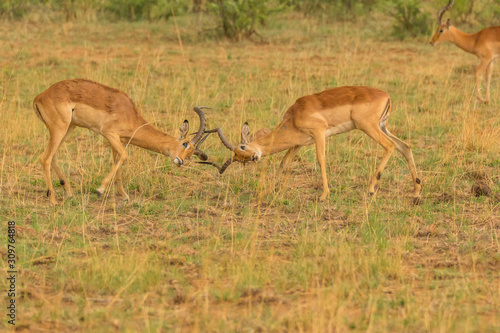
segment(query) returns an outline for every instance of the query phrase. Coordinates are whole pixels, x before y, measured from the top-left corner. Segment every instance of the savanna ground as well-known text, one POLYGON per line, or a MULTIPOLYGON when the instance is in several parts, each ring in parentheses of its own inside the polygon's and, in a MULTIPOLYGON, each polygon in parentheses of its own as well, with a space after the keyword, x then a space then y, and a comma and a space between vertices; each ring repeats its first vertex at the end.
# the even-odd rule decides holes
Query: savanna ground
MULTIPOLYGON (((189 16, 163 23, 0 23, 1 79, 0 119, 4 133, 0 136, 0 208, 3 222, 0 253, 3 276, 7 275, 7 220, 17 222, 17 330, 34 332, 77 331, 107 332, 112 331, 310 331, 323 332, 368 331, 493 332, 499 328, 500 140, 500 77, 498 67, 493 70, 491 105, 476 102, 472 77, 479 60, 448 43, 431 48, 427 38, 398 42, 385 35, 388 22, 369 20, 362 24, 322 24, 291 14, 270 21, 263 44, 246 41, 235 44, 198 35, 204 20, 189 16), (340 85, 366 85, 388 90, 394 101, 388 129, 411 144, 423 186, 421 205, 411 204, 412 183, 405 161, 396 151, 383 174, 377 195, 373 199, 366 196, 369 182, 383 150, 362 132, 354 131, 328 140, 327 165, 331 192, 327 202, 318 202, 322 184, 313 146, 302 150, 292 164, 288 177, 276 173, 282 153, 264 159, 257 165, 232 165, 222 177, 213 168, 192 163, 178 169, 168 158, 129 146, 129 159, 123 170, 131 201, 123 204, 112 186, 108 198, 98 198, 95 191, 111 164, 110 148, 100 136, 78 128, 60 149, 59 160, 76 194, 69 200, 55 178, 58 206, 49 206, 39 159, 48 139, 48 131, 32 110, 32 98, 57 81, 76 77, 88 78, 125 91, 134 100, 145 117, 161 129, 176 136, 183 119, 188 118, 194 131, 199 122, 191 107, 206 104, 209 129, 220 125, 233 143, 237 143, 242 122, 248 121, 253 130, 277 125, 287 109, 298 97, 340 85), (488 195, 476 196, 470 191, 475 183, 491 189, 488 195)), ((203 146, 212 159, 222 162, 231 155, 214 135, 203 146)), ((10 330, 6 317, 7 294, 3 291, 1 330, 10 330)), ((5 290, 7 281, 2 277, 0 287, 5 290)))

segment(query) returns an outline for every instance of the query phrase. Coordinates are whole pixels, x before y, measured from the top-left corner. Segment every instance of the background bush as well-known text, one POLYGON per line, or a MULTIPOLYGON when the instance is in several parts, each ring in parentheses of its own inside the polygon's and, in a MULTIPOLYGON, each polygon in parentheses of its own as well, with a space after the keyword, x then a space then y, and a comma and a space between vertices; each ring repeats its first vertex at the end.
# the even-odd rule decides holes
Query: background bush
POLYGON ((372 11, 378 3, 382 2, 382 0, 281 0, 281 3, 294 10, 302 13, 308 16, 316 16, 320 15, 322 19, 348 20, 355 20, 360 16, 364 15, 372 11))
MULTIPOLYGON (((272 15, 285 10, 326 21, 362 21, 367 18, 382 23, 386 21, 392 22, 392 36, 398 39, 413 38, 423 35, 429 35, 436 24, 436 15, 438 10, 447 3, 447 0, 1 0, 0 5, 0 19, 15 20, 27 18, 36 21, 65 21, 76 20, 95 21, 99 20, 152 21, 167 19, 173 15, 179 16, 191 12, 199 13, 213 21, 212 28, 220 35, 236 41, 258 34, 262 35, 263 28, 272 15)), ((453 24, 469 32, 476 31, 487 26, 500 25, 500 0, 457 0, 452 8, 444 17, 449 18, 453 24)))
POLYGON ((273 10, 277 10, 278 7, 274 6, 272 2, 268 0, 210 0, 208 4, 208 10, 216 16, 220 24, 219 26, 222 31, 222 34, 230 39, 239 40, 243 37, 249 37, 256 32, 255 28, 259 25, 264 25, 269 15, 273 10))
POLYGON ((421 12, 421 1, 417 0, 396 0, 394 3, 394 9, 393 14, 395 20, 393 26, 392 35, 399 39, 403 39, 408 36, 412 37, 416 37, 420 35, 426 35, 430 33, 431 21, 430 14, 421 12))
POLYGON ((173 15, 180 15, 186 12, 189 8, 190 4, 190 0, 108 0, 106 4, 106 9, 113 14, 115 18, 122 20, 128 20, 132 21, 143 20, 148 20, 167 19, 173 15))

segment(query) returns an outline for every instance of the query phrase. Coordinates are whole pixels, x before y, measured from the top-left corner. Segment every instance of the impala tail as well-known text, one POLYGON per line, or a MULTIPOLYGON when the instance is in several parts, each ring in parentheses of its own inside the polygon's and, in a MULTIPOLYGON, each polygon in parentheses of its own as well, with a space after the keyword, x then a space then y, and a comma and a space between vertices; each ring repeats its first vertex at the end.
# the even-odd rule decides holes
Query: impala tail
POLYGON ((389 98, 383 112, 379 122, 379 127, 385 135, 387 135, 397 146, 398 150, 402 149, 407 150, 408 146, 408 145, 403 142, 399 139, 390 133, 388 129, 387 128, 387 122, 391 112, 392 106, 391 99, 389 98))
POLYGON ((46 124, 36 103, 34 101, 33 106, 33 108, 38 118, 43 121, 45 125, 46 124))
POLYGON ((386 127, 387 125, 388 118, 389 118, 392 106, 391 99, 389 98, 380 119, 379 124, 380 129, 387 135, 390 137, 391 136, 386 127))

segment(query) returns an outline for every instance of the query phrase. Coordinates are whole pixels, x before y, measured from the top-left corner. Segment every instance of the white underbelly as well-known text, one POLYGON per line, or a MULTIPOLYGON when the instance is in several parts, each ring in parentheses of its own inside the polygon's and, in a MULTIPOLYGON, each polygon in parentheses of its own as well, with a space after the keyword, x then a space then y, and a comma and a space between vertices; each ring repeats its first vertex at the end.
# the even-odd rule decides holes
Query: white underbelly
MULTIPOLYGON (((325 138, 327 138, 330 136, 344 133, 352 130, 356 128, 356 127, 353 121, 349 121, 340 124, 336 126, 328 128, 325 132, 325 138)), ((310 138, 305 141, 302 145, 305 145, 303 146, 314 144, 315 142, 314 138, 311 136, 310 138)))
POLYGON ((344 133, 352 130, 356 128, 354 123, 353 121, 349 121, 340 124, 336 126, 328 128, 325 133, 326 138, 330 136, 344 133))
POLYGON ((105 112, 91 107, 86 105, 76 105, 72 110, 72 115, 71 122, 75 125, 81 127, 87 128, 97 133, 102 134, 102 130, 104 122, 107 118, 105 112))

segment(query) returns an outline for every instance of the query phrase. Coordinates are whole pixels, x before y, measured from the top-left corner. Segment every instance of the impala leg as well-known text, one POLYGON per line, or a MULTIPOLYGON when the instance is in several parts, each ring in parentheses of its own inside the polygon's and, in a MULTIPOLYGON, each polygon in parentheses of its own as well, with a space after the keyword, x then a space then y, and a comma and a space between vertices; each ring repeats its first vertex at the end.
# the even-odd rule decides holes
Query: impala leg
MULTIPOLYGON (((110 143, 114 154, 115 150, 118 158, 118 159, 114 161, 111 171, 106 176, 103 180, 100 187, 96 191, 99 196, 105 193, 106 188, 109 183, 115 176, 119 170, 121 166, 127 158, 127 154, 121 142, 119 137, 116 135, 104 135, 110 143)), ((125 194, 125 200, 128 200, 128 195, 124 192, 119 194, 125 194)))
MULTIPOLYGON (((72 191, 70 185, 61 169, 60 168, 57 162, 57 152, 55 152, 51 163, 52 167, 59 178, 59 182, 63 187, 66 192, 68 197, 72 197, 72 191)), ((70 125, 65 135, 61 141, 60 143, 61 145, 64 141, 70 134, 75 128, 75 125, 70 125)))
POLYGON ((490 84, 492 76, 493 62, 493 60, 492 59, 488 66, 486 72, 486 102, 489 102, 490 100, 490 84))
POLYGON ((390 137, 390 139, 396 143, 396 148, 405 158, 409 166, 413 181, 414 185, 414 191, 413 196, 416 201, 420 197, 421 187, 421 181, 418 177, 414 160, 410 147, 410 146, 386 130, 386 134, 390 137))
POLYGON ((384 148, 385 152, 377 169, 373 177, 369 187, 369 194, 374 196, 375 191, 375 187, 378 181, 381 177, 381 175, 387 163, 397 145, 385 135, 379 127, 375 125, 376 126, 364 129, 362 130, 367 134, 384 148))
POLYGON ((280 185, 282 185, 280 187, 284 188, 286 183, 288 182, 288 173, 286 172, 290 163, 296 155, 302 146, 296 146, 289 149, 283 158, 280 164, 278 171, 279 174, 282 175, 283 179, 280 185))
POLYGON ((325 156, 326 144, 325 131, 316 131, 313 135, 316 145, 316 150, 318 162, 320 166, 322 178, 323 186, 323 192, 319 199, 323 201, 326 199, 330 191, 328 185, 326 170, 326 163, 325 156))
MULTIPOLYGON (((115 179, 116 179, 116 183, 117 189, 119 194, 128 200, 128 196, 123 187, 122 176, 122 168, 119 168, 117 171, 115 179)), ((113 149, 113 157, 114 163, 118 163, 117 162, 120 158, 120 153, 113 149)))
POLYGON ((56 204, 55 194, 51 178, 51 170, 50 170, 53 158, 63 139, 68 131, 69 125, 62 125, 61 128, 52 127, 52 130, 49 129, 50 133, 50 137, 49 142, 43 154, 41 155, 40 160, 44 174, 46 182, 47 188, 47 195, 51 204, 56 204))
POLYGON ((290 163, 297 154, 299 150, 300 150, 302 146, 296 146, 289 149, 283 158, 280 164, 279 171, 279 172, 283 172, 286 171, 290 163))
POLYGON ((475 76, 476 86, 476 94, 478 99, 483 102, 487 102, 486 101, 482 96, 481 91, 481 83, 482 77, 486 70, 491 60, 487 59, 482 59, 481 63, 480 64, 476 70, 475 76))

